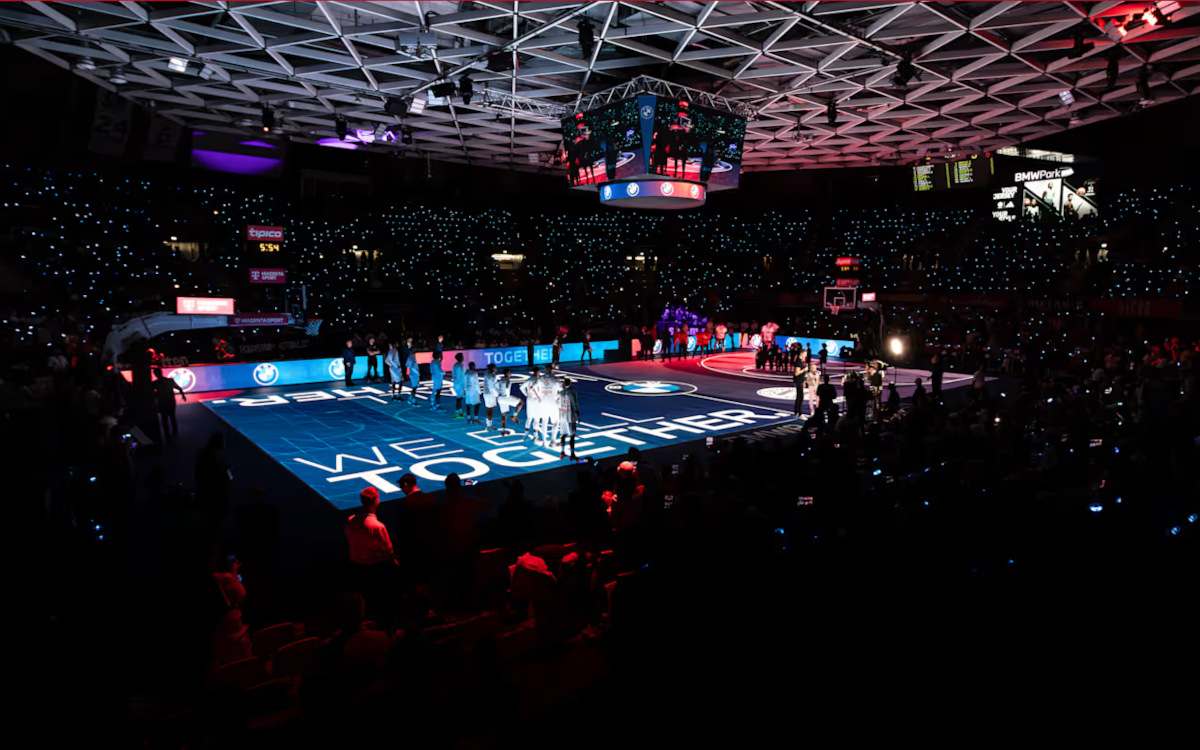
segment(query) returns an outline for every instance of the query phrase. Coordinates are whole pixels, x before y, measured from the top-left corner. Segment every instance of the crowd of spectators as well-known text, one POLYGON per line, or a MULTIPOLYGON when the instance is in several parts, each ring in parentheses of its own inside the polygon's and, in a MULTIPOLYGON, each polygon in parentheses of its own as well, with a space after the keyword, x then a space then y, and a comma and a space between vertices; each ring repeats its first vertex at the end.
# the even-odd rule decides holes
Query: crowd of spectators
MULTIPOLYGON (((596 712, 579 720, 607 724, 611 703, 648 704, 708 690, 745 690, 754 666, 807 646, 807 679, 878 667, 881 653, 949 647, 970 651, 973 637, 940 625, 938 604, 985 594, 1015 618, 1040 616, 1041 654, 1050 655, 1078 624, 1061 620, 1064 590, 1081 598, 1176 594, 1195 568, 1198 408, 1196 339, 1124 327, 1084 309, 889 306, 887 326, 905 325, 945 370, 975 373, 969 388, 920 391, 910 402, 866 404, 857 395, 817 418, 734 437, 658 466, 639 454, 562 470, 557 491, 533 499, 521 483, 465 488, 453 474, 440 488, 401 478, 405 498, 383 504, 364 491, 361 509, 337 519, 346 546, 338 566, 288 569, 307 539, 280 535, 284 488, 258 485, 236 494, 238 463, 221 432, 189 438, 186 478, 166 479, 176 424, 162 413, 170 388, 154 375, 154 355, 137 353, 132 384, 100 365, 95 344, 108 321, 137 309, 160 309, 179 290, 215 294, 237 285, 196 281, 204 275, 147 230, 132 233, 136 205, 154 186, 135 185, 101 205, 88 195, 99 176, 17 174, 21 212, 36 198, 48 213, 15 232, 12 266, 33 288, 9 316, 9 353, 35 352, 32 367, 5 373, 2 425, 21 440, 7 456, 14 465, 12 492, 44 500, 45 521, 30 536, 46 583, 37 602, 60 646, 49 656, 62 671, 99 664, 61 696, 77 702, 93 689, 104 709, 133 720, 140 745, 200 748, 208 737, 346 737, 348 717, 372 717, 372 729, 423 744, 508 744, 575 697, 596 712), (135 428, 153 430, 157 452, 140 445, 135 428)), ((942 216, 947 241, 934 243, 939 218, 914 214, 849 221, 839 241, 882 265, 916 253, 904 279, 923 291, 1031 289, 1055 293, 1072 280, 1114 293, 1149 282, 1192 241, 1188 224, 1160 255, 1163 228, 1194 203, 1186 192, 1114 200, 1107 221, 1151 221, 1138 207, 1158 206, 1152 259, 1136 271, 1103 269, 1105 261, 1034 254, 1038 242, 1085 243, 1078 227, 993 227, 942 216), (971 254, 1005 235, 1014 254, 971 254)), ((571 290, 549 300, 567 311, 580 263, 599 263, 583 289, 619 297, 625 250, 670 230, 681 243, 679 256, 657 267, 659 291, 683 299, 697 289, 718 289, 718 305, 776 284, 754 237, 781 250, 818 221, 772 217, 729 223, 702 214, 672 229, 668 220, 618 221, 609 216, 534 220, 528 272, 571 290), (549 252, 559 240, 582 246, 568 258, 549 252)), ((408 232, 413 268, 397 257, 364 269, 333 251, 362 232, 349 224, 313 230, 269 199, 240 201, 228 190, 194 194, 212 238, 266 209, 309 238, 296 262, 341 329, 423 333, 415 322, 353 319, 353 288, 399 277, 417 294, 430 275, 446 274, 449 305, 475 304, 500 277, 484 260, 463 272, 447 255, 486 236, 480 252, 518 247, 512 217, 413 208, 385 220, 408 232), (431 224, 453 227, 435 246, 422 244, 431 224)), ((539 338, 536 322, 499 323, 519 311, 519 299, 449 336, 457 343, 504 344, 539 338)), ((1034 636, 979 618, 969 627, 1007 654, 1034 636)), ((876 324, 866 313, 779 320, 829 331, 876 324)), ((1084 624, 1089 644, 1100 644, 1137 617, 1129 610, 1084 624)), ((1162 296, 1186 292, 1189 274, 1172 266, 1162 296)), ((1154 622, 1160 635, 1194 627, 1193 615, 1154 622)), ((793 288, 820 286, 828 276, 819 262, 793 288)))

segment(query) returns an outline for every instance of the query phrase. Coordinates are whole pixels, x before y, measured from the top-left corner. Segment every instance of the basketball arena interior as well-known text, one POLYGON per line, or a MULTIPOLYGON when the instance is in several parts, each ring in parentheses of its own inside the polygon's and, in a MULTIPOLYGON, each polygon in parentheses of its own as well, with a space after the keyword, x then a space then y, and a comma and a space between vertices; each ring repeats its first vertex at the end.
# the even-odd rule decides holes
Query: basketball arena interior
POLYGON ((556 747, 937 737, 956 742, 1128 726, 1141 739, 1187 719, 1196 617, 1200 364, 1200 151, 1200 4, 1189 2, 134 2, 0 2, 0 302, 5 330, 0 387, 15 585, 10 648, 30 661, 33 691, 15 679, 12 729, 56 747, 83 741, 156 749, 403 744, 452 749, 556 747))

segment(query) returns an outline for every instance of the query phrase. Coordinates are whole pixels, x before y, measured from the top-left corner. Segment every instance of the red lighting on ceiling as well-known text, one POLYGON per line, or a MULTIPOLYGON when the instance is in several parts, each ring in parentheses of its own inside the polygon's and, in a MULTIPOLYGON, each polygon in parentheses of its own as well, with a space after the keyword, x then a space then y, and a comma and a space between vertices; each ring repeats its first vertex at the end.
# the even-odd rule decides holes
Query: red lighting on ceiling
POLYGON ((1157 25, 1159 20, 1157 15, 1154 11, 1153 6, 1144 12, 1142 16, 1142 19, 1145 24, 1152 27, 1157 25))

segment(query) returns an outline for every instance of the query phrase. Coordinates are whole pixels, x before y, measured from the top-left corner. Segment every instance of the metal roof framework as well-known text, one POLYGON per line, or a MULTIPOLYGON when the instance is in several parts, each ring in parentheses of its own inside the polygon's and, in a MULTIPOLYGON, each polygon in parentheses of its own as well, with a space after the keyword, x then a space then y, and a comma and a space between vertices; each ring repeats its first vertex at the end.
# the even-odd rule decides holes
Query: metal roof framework
POLYGON ((245 134, 265 106, 276 110, 276 130, 303 142, 335 137, 335 119, 346 118, 354 128, 404 124, 414 131, 414 146, 380 146, 441 160, 544 170, 560 141, 557 117, 650 87, 749 116, 743 169, 749 171, 888 164, 947 154, 993 150, 1192 95, 1200 91, 1200 3, 1164 2, 537 2, 150 2, 0 3, 0 30, 17 46, 187 126, 245 134), (386 113, 388 99, 412 100, 442 81, 458 82, 467 73, 476 95, 400 116, 386 113), (595 47, 584 56, 577 25, 586 16, 594 27, 595 47), (1166 22, 1147 25, 1141 17, 1153 5, 1166 22), (903 85, 896 81, 897 65, 911 65, 912 78, 903 85))

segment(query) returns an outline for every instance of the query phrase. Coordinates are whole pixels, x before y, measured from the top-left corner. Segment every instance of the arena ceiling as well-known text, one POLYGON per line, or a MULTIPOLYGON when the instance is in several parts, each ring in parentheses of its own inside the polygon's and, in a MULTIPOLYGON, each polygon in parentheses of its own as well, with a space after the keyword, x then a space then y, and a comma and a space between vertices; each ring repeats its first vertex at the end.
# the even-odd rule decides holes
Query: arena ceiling
POLYGON ((263 107, 274 111, 276 131, 303 142, 335 137, 336 119, 344 118, 351 129, 393 125, 413 142, 372 146, 435 159, 526 169, 545 169, 560 145, 557 117, 589 104, 593 95, 642 77, 705 92, 749 115, 744 170, 772 170, 901 163, 931 156, 988 151, 1185 97, 1200 92, 1200 4, 1169 2, 549 2, 0 2, 0 38, 189 127, 244 133, 260 129, 263 107), (387 114, 387 101, 397 112, 441 81, 459 82, 468 73, 475 89, 470 105, 457 96, 417 113, 387 114), (594 48, 585 55, 577 25, 586 17, 594 30, 594 48), (1142 20, 1150 7, 1160 9, 1155 24, 1142 20), (830 124, 829 103, 838 111, 830 124))

